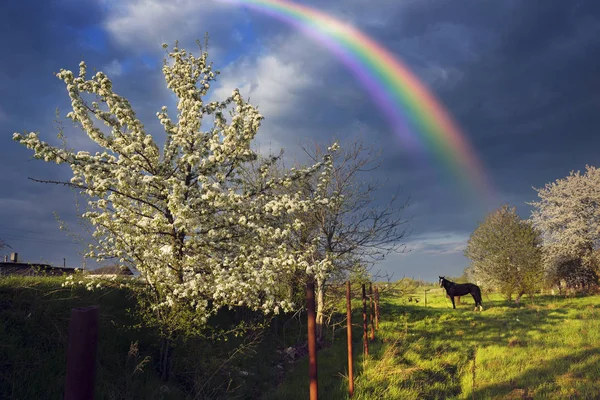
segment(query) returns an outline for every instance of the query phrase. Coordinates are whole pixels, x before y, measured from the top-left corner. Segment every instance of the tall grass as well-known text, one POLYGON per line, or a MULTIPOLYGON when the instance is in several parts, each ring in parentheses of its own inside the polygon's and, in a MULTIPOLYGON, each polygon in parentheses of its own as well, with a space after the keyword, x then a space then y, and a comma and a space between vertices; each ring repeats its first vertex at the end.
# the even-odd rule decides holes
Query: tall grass
POLYGON ((262 343, 241 348, 237 346, 252 341, 252 337, 234 338, 227 342, 215 342, 199 339, 176 343, 173 355, 172 379, 166 382, 160 380, 157 370, 160 341, 156 331, 136 327, 140 322, 130 310, 136 305, 130 293, 123 289, 104 289, 91 292, 82 287, 62 288, 63 277, 1 277, 0 282, 0 399, 58 399, 63 397, 65 375, 68 323, 71 308, 96 304, 100 305, 100 323, 96 388, 96 399, 183 399, 254 398, 272 387, 276 375, 274 365, 279 356, 267 331, 262 343))

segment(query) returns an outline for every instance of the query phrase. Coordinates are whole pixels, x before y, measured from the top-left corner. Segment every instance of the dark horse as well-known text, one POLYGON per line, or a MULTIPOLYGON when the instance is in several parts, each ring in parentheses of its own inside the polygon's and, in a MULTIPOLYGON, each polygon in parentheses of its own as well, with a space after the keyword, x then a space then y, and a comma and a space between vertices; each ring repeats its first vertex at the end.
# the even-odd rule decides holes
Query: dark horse
POLYGON ((478 305, 481 312, 483 310, 482 303, 482 299, 481 292, 480 288, 476 285, 471 283, 459 284, 450 281, 446 279, 442 276, 439 276, 440 287, 444 287, 448 296, 449 296, 452 302, 453 307, 455 310, 455 303, 454 296, 462 296, 467 294, 471 294, 475 302, 475 311, 477 311, 478 305))

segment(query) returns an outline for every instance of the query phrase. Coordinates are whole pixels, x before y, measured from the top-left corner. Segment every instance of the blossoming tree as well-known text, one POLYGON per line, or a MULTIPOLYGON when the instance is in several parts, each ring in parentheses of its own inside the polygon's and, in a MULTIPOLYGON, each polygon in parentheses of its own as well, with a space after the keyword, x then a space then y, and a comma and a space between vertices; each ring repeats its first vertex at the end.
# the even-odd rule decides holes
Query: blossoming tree
POLYGON ((558 269, 563 270, 559 275, 571 281, 589 281, 588 277, 598 274, 597 267, 597 252, 600 241, 600 169, 592 166, 587 166, 584 174, 572 171, 570 175, 547 185, 543 188, 537 189, 539 201, 528 203, 533 206, 532 219, 535 225, 543 232, 544 246, 544 256, 547 272, 551 275, 555 275, 558 269), (579 280, 576 276, 567 276, 572 274, 581 275, 579 280))
POLYGON ((96 244, 90 246, 87 256, 100 260, 115 257, 138 270, 146 284, 140 301, 167 338, 179 333, 200 333, 207 327, 207 319, 223 306, 244 306, 269 314, 293 308, 287 293, 276 284, 299 270, 312 275, 327 270, 328 259, 313 259, 316 240, 297 246, 288 239, 303 228, 304 222, 295 216, 299 212, 327 207, 330 203, 324 193, 307 199, 300 191, 283 191, 278 189, 317 175, 326 182, 331 172, 331 156, 327 154, 310 167, 291 170, 274 177, 268 175, 269 167, 261 168, 262 178, 256 185, 247 185, 240 175, 245 165, 258 158, 251 148, 263 118, 256 108, 244 100, 237 89, 225 101, 203 101, 218 73, 207 60, 206 48, 198 58, 176 45, 168 54, 162 70, 168 87, 177 97, 177 117, 173 118, 165 106, 156 114, 167 135, 162 148, 138 119, 129 101, 116 93, 108 76, 101 71, 89 78, 86 63, 80 62, 78 77, 68 70, 62 70, 56 75, 65 83, 73 110, 66 115, 104 150, 93 154, 83 151, 77 152, 42 141, 36 133, 14 134, 14 139, 33 150, 35 158, 71 166, 73 177, 68 181, 43 181, 74 187, 89 197, 88 207, 83 216, 93 224, 96 244), (109 129, 99 129, 97 122, 103 123, 109 129))

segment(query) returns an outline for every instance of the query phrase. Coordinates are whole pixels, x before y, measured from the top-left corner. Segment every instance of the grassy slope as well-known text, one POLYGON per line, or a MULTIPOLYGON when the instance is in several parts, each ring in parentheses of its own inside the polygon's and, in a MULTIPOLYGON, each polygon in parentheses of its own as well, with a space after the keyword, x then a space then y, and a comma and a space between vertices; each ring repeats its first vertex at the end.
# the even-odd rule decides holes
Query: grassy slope
POLYGON ((23 277, 12 277, 0 279, 0 368, 0 398, 29 399, 42 399, 61 398, 64 386, 68 324, 71 308, 95 304, 101 304, 101 319, 98 351, 100 355, 97 376, 98 398, 124 398, 138 392, 142 396, 160 392, 160 381, 152 378, 152 374, 140 372, 134 374, 136 359, 127 357, 132 342, 139 341, 138 347, 142 350, 137 361, 152 353, 152 336, 148 333, 129 329, 135 322, 126 314, 126 308, 134 305, 119 291, 89 292, 82 288, 73 290, 59 287, 63 279, 59 277, 31 278, 23 277))
MULTIPOLYGON (((600 296, 567 299, 549 296, 536 298, 535 305, 523 304, 520 308, 502 301, 497 295, 484 296, 484 313, 473 313, 473 299, 464 297, 457 310, 452 310, 450 303, 437 288, 428 293, 428 306, 424 307, 422 291, 420 304, 408 303, 402 299, 385 299, 382 309, 382 322, 375 341, 370 346, 370 355, 363 370, 359 326, 354 331, 355 345, 355 399, 469 399, 508 398, 538 398, 542 399, 597 398, 600 388, 600 296)), ((319 394, 326 399, 344 399, 347 392, 345 344, 346 338, 342 334, 331 348, 321 351, 319 355, 319 394)), ((304 360, 276 391, 267 395, 265 399, 307 399, 307 364, 304 360)), ((353 321, 360 322, 357 313, 353 321)))
POLYGON ((102 290, 90 292, 83 288, 69 289, 60 287, 63 279, 59 277, 2 277, 0 281, 0 399, 62 399, 65 377, 68 322, 71 308, 99 303, 101 312, 99 337, 96 399, 188 399, 202 387, 202 394, 196 398, 253 398, 272 387, 275 377, 273 364, 278 356, 268 337, 245 359, 236 364, 236 368, 251 372, 243 377, 228 365, 221 367, 223 361, 233 350, 235 341, 213 343, 199 340, 177 345, 175 349, 172 379, 166 384, 160 380, 156 372, 159 344, 158 336, 152 330, 133 328, 137 321, 126 310, 135 305, 123 290, 102 290), (131 343, 138 342, 138 352, 129 356, 131 343), (135 369, 148 357, 141 371, 135 369), (219 373, 207 379, 220 366, 219 373))

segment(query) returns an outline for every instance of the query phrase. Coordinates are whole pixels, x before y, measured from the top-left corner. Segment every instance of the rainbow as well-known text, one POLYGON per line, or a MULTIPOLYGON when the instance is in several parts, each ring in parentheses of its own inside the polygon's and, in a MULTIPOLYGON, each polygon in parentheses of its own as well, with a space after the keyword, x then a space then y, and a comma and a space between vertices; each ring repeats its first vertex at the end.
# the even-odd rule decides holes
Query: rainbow
POLYGON ((450 169, 458 181, 460 188, 470 194, 475 193, 489 200, 493 197, 492 185, 474 151, 450 116, 424 85, 404 65, 382 46, 357 29, 330 16, 321 11, 303 5, 282 0, 218 0, 222 2, 238 4, 274 17, 298 28, 328 48, 348 67, 365 87, 405 145, 411 149, 426 146, 443 169, 450 169))

